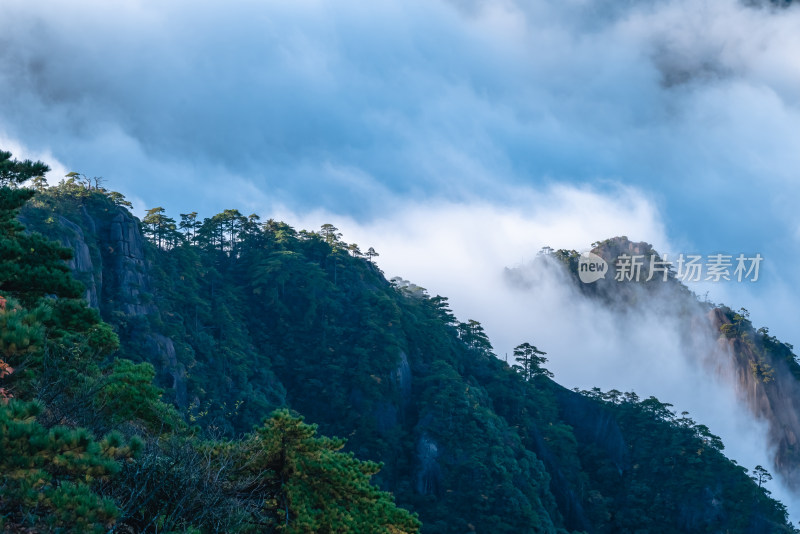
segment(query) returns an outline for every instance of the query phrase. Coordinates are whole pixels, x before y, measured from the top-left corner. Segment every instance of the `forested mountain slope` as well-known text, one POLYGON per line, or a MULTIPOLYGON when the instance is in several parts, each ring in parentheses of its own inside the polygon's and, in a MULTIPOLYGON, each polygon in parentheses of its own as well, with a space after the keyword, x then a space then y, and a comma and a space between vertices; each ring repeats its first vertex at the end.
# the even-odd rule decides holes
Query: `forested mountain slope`
MULTIPOLYGON (((662 260, 648 243, 630 241, 627 237, 617 237, 596 243, 593 252, 606 260, 612 270, 611 274, 591 284, 580 283, 578 276, 579 252, 567 250, 554 251, 550 257, 564 266, 577 290, 607 307, 621 311, 622 315, 642 313, 644 308, 659 305, 680 322, 684 339, 684 357, 697 359, 703 369, 735 391, 742 404, 756 420, 763 421, 768 425, 770 446, 775 450, 774 468, 789 488, 796 492, 800 489, 800 448, 797 443, 800 432, 800 366, 791 346, 770 335, 768 327, 755 328, 749 318, 749 313, 744 307, 734 311, 726 306, 701 301, 676 278, 674 268, 665 282, 661 272, 650 273, 650 257, 662 260), (616 281, 614 275, 614 266, 635 256, 644 258, 640 280, 616 281), (690 337, 697 334, 715 340, 714 347, 692 346, 690 337)), ((522 283, 522 272, 513 269, 506 272, 511 283, 522 283)))
MULTIPOLYGON (((255 451, 287 434, 289 412, 279 412, 257 433, 240 438, 277 408, 288 407, 304 415, 322 434, 347 438, 346 448, 360 458, 384 463, 372 482, 393 493, 398 505, 418 513, 424 533, 616 532, 792 532, 784 511, 746 472, 723 457, 720 440, 685 416, 677 416, 655 398, 639 399, 635 393, 572 392, 551 381, 534 345, 520 345, 515 368, 496 358, 478 321, 459 322, 448 309, 446 299, 404 284, 389 282, 369 255, 345 243, 332 225, 312 233, 230 210, 202 221, 189 213, 178 223, 156 208, 141 223, 127 211, 121 196, 71 180, 54 187, 41 186, 18 217, 27 229, 56 240, 73 251, 69 265, 84 287, 82 294, 119 336, 119 348, 110 347, 95 358, 99 376, 114 367, 153 364, 154 380, 173 409, 148 396, 145 414, 129 414, 136 400, 123 397, 107 414, 134 421, 121 429, 142 441, 153 473, 182 485, 184 494, 218 495, 201 517, 184 508, 165 514, 172 529, 226 530, 219 518, 234 497, 207 478, 186 475, 187 458, 213 458, 235 445, 236 450, 255 451), (191 434, 178 445, 168 436, 191 434)), ((28 389, 11 381, 7 387, 19 398, 48 398, 52 383, 28 389)), ((112 424, 44 418, 40 424, 81 424, 99 434, 112 424)), ((98 482, 97 493, 123 509, 126 497, 98 482)), ((145 462, 133 450, 120 452, 128 455, 127 466, 145 462)), ((155 532, 159 522, 140 520, 136 528, 155 532)), ((135 373, 144 392, 149 365, 135 373)), ((392 521, 412 531, 410 520, 388 514, 392 521)), ((19 367, 15 352, 2 353, 9 366, 19 367)), ((13 287, 0 275, 0 292, 11 294, 13 287)), ((121 526, 134 519, 123 514, 115 520, 121 526)), ((155 484, 152 504, 164 498, 155 484)), ((14 215, 13 204, 6 202, 3 213, 14 215)), ((241 454, 225 456, 235 466, 241 454)), ((300 525, 304 515, 298 513, 291 524, 300 525)), ((377 522, 365 531, 383 532, 377 522)))

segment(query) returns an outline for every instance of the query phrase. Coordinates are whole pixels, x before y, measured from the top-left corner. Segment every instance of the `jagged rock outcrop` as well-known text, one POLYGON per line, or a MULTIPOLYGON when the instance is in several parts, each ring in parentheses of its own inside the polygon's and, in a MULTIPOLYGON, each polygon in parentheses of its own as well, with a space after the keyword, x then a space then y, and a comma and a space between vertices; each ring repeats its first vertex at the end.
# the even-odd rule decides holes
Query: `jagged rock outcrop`
POLYGON ((144 242, 137 220, 126 211, 120 209, 97 233, 100 249, 103 259, 103 267, 107 275, 107 282, 104 290, 103 301, 108 308, 107 312, 120 311, 126 315, 134 316, 147 315, 158 310, 147 298, 151 291, 151 284, 146 273, 146 263, 143 246, 144 242))
MULTIPOLYGON (((800 492, 800 445, 797 440, 800 435, 800 383, 793 374, 786 360, 765 349, 760 335, 749 327, 742 335, 730 337, 720 335, 718 341, 721 351, 733 359, 735 374, 734 378, 737 394, 757 418, 768 423, 770 443, 774 446, 774 467, 791 489, 800 492)), ((723 309, 715 308, 709 314, 716 330, 720 331, 724 326, 733 324, 723 309)))
POLYGON ((58 215, 57 220, 59 224, 65 231, 60 244, 73 250, 73 257, 68 263, 76 278, 86 286, 86 301, 94 308, 99 309, 99 297, 102 287, 102 269, 96 269, 92 259, 90 250, 82 228, 76 224, 62 216, 58 215))
MULTIPOLYGON (((711 372, 729 382, 742 402, 758 420, 766 422, 769 428, 769 440, 774 452, 773 469, 794 492, 800 491, 800 377, 789 368, 794 359, 790 347, 773 340, 780 351, 768 350, 764 345, 766 333, 756 331, 747 320, 736 335, 727 336, 722 334, 725 325, 732 326, 731 310, 701 302, 682 284, 671 276, 665 284, 656 280, 637 283, 620 283, 613 280, 612 274, 594 284, 579 284, 580 289, 589 295, 600 298, 612 305, 630 304, 644 301, 658 305, 659 299, 669 302, 687 321, 681 334, 686 338, 687 356, 696 358, 711 372), (690 346, 689 340, 696 338, 698 334, 716 341, 716 345, 705 349, 690 346)), ((593 251, 613 265, 621 255, 659 255, 649 243, 633 242, 624 237, 616 237, 597 244, 593 251)), ((650 275, 646 264, 642 270, 642 281, 650 275)))
MULTIPOLYGON (((86 299, 89 305, 99 310, 103 319, 115 326, 159 314, 159 309, 153 301, 152 288, 145 251, 145 242, 137 219, 124 208, 105 202, 103 209, 94 210, 81 205, 65 214, 54 214, 54 224, 49 222, 49 216, 42 217, 36 206, 26 206, 19 219, 29 230, 38 231, 58 241, 74 253, 69 265, 76 277, 86 288, 86 299)), ((161 377, 169 377, 169 383, 165 385, 174 391, 174 400, 181 407, 187 403, 186 370, 177 358, 173 340, 162 334, 148 332, 140 346, 141 358, 154 363, 161 377)))
POLYGON ((188 402, 188 398, 186 382, 187 376, 186 370, 184 365, 178 361, 174 345, 173 340, 166 336, 159 334, 149 334, 148 338, 152 353, 160 356, 160 364, 157 368, 166 370, 166 371, 172 379, 171 389, 175 392, 175 403, 180 407, 186 407, 188 402))
POLYGON ((603 452, 611 461, 620 472, 630 468, 630 462, 628 448, 619 425, 613 415, 605 408, 581 395, 563 388, 558 388, 556 394, 560 414, 564 421, 573 427, 576 439, 580 442, 593 445, 603 452))
POLYGON ((434 439, 424 433, 419 438, 417 442, 417 450, 416 459, 418 464, 416 478, 416 492, 422 495, 436 495, 439 493, 442 480, 441 468, 438 459, 440 452, 439 446, 434 439))
MULTIPOLYGON (((325 434, 346 437, 353 453, 385 464, 373 481, 396 494, 399 503, 419 511, 431 533, 492 532, 620 532, 615 513, 628 509, 628 495, 651 501, 665 491, 660 477, 649 487, 628 487, 624 476, 606 485, 610 477, 633 472, 627 453, 637 454, 637 428, 626 428, 624 435, 608 406, 591 397, 567 391, 545 378, 529 382, 490 353, 465 343, 440 302, 427 301, 418 290, 409 296, 394 289, 373 264, 348 255, 334 256, 348 267, 337 271, 326 243, 307 236, 277 252, 261 244, 242 256, 219 247, 189 244, 158 250, 144 240, 137 220, 125 210, 106 203, 98 209, 70 206, 54 231, 76 252, 73 269, 90 280, 102 315, 121 333, 122 356, 148 360, 156 367, 158 384, 168 389, 166 397, 185 409, 188 420, 229 435, 247 429, 277 406, 290 405, 324 429, 325 434), (582 464, 587 449, 590 461, 582 464)), ((716 511, 703 512, 716 497, 713 473, 703 475, 701 484, 709 483, 709 495, 680 511, 682 524, 694 524, 700 533, 716 511)), ((677 503, 683 495, 673 483, 665 500, 677 503)), ((659 444, 648 444, 647 454, 658 458, 659 444)), ((670 521, 674 511, 665 509, 657 521, 670 521)))

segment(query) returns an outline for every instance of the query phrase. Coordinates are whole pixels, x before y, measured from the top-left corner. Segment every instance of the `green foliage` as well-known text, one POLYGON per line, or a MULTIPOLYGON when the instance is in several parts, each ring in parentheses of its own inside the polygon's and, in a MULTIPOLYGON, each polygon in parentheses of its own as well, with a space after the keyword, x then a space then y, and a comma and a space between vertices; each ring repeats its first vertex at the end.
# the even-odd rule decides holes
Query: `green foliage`
POLYGON ((522 439, 508 421, 493 412, 491 393, 473 380, 466 380, 449 364, 438 361, 432 363, 421 387, 418 453, 422 460, 416 489, 419 494, 411 497, 413 503, 437 521, 424 522, 424 531, 434 533, 476 532, 519 533, 555 532, 559 514, 548 490, 549 476, 537 455, 525 447, 522 439))
POLYGON ((132 204, 128 201, 125 198, 123 194, 113 191, 107 193, 109 198, 115 205, 132 209, 132 204))
POLYGON ((465 323, 459 323, 457 328, 459 337, 465 344, 468 347, 479 352, 489 353, 493 350, 491 344, 482 326, 478 321, 470 319, 465 323))
POLYGON ((113 501, 102 497, 92 490, 93 483, 107 478, 118 470, 117 458, 130 458, 142 445, 135 440, 125 444, 119 435, 111 434, 97 443, 88 431, 58 426, 48 429, 37 422, 35 417, 43 410, 40 404, 13 400, 0 408, 0 511, 6 523, 60 530, 64 532, 104 532, 114 521, 117 511, 113 501))
POLYGON ((678 416, 669 405, 651 397, 641 400, 632 393, 622 395, 617 392, 603 393, 596 389, 584 394, 603 403, 614 415, 627 439, 630 467, 619 472, 594 452, 585 451, 583 455, 594 460, 586 467, 610 473, 607 478, 598 479, 597 490, 617 512, 601 525, 600 532, 634 533, 644 529, 661 532, 747 532, 752 531, 795 532, 788 524, 785 506, 771 499, 762 484, 768 480, 766 470, 757 466, 754 478, 748 477, 745 469, 735 465, 722 455, 723 444, 706 426, 694 423, 685 412, 678 416))
POLYGON ((37 316, 21 307, 15 299, 3 299, 3 304, 0 308, 0 352, 8 361, 13 361, 18 365, 23 363, 33 354, 44 345, 44 330, 37 316))
POLYGON ((151 383, 156 375, 152 365, 148 363, 137 364, 125 359, 115 359, 98 383, 99 391, 95 396, 96 408, 112 425, 133 421, 141 422, 153 432, 160 433, 183 428, 183 422, 174 407, 161 403, 162 390, 151 383))
POLYGON ((414 516, 395 506, 391 494, 379 490, 369 482, 371 477, 380 470, 378 463, 358 461, 351 453, 338 452, 345 445, 343 440, 315 436, 317 425, 308 425, 284 409, 273 413, 265 424, 239 445, 235 462, 236 475, 241 478, 239 492, 246 492, 258 502, 253 521, 254 531, 265 528, 274 532, 300 533, 368 532, 390 534, 417 533, 421 524, 414 516))
POLYGON ((333 247, 339 244, 339 240, 342 236, 342 234, 338 232, 338 228, 331 224, 327 223, 322 225, 320 232, 326 243, 333 247))
POLYGON ((720 327, 720 331, 728 338, 734 338, 740 336, 747 335, 748 330, 752 329, 752 324, 749 319, 749 311, 744 308, 740 308, 740 310, 736 312, 728 312, 731 322, 724 324, 720 327))
POLYGON ((540 376, 553 377, 554 374, 541 366, 548 361, 543 357, 547 354, 526 342, 514 348, 515 361, 519 364, 512 367, 522 375, 525 380, 531 380, 535 377, 540 376))
POLYGON ((727 339, 732 339, 740 354, 747 358, 747 366, 754 377, 764 383, 769 383, 775 379, 775 364, 779 362, 785 363, 796 377, 800 379, 800 368, 795 361, 791 346, 784 345, 775 338, 768 335, 768 329, 762 328, 756 331, 749 319, 749 311, 741 307, 736 313, 727 308, 723 308, 723 314, 731 322, 720 325, 720 331, 727 339))
POLYGON ((757 484, 759 488, 763 488, 764 484, 769 481, 773 478, 771 474, 763 467, 761 465, 757 465, 754 469, 752 474, 750 478, 757 484))
POLYGON ((35 193, 31 190, 0 187, 0 294, 17 298, 26 306, 47 295, 56 295, 60 297, 75 298, 82 296, 82 287, 72 279, 68 268, 64 261, 71 257, 72 252, 48 240, 38 233, 26 233, 23 226, 16 219, 19 209, 35 193))
POLYGON ((159 207, 148 210, 146 215, 142 220, 147 235, 155 242, 158 247, 171 247, 175 246, 182 236, 178 233, 175 220, 165 215, 165 211, 163 207, 159 207))
MULTIPOLYGON (((414 516, 396 507, 386 491, 424 520, 423 533, 638 532, 788 532, 782 510, 743 471, 724 458, 718 437, 654 399, 641 400, 632 393, 590 391, 582 395, 567 392, 549 379, 543 352, 530 343, 518 346, 516 370, 494 357, 489 339, 478 321, 458 322, 444 299, 400 278, 388 283, 368 251, 366 258, 330 224, 313 233, 230 209, 201 221, 196 213, 182 214, 178 224, 158 207, 143 222, 147 238, 142 264, 122 273, 95 236, 125 214, 114 194, 72 177, 58 186, 41 190, 29 203, 24 221, 50 238, 59 238, 61 217, 79 226, 104 281, 119 275, 138 277, 148 295, 123 295, 107 284, 99 306, 114 332, 77 300, 27 292, 32 304, 18 311, 8 339, 30 329, 30 344, 16 344, 35 378, 25 391, 48 401, 39 424, 48 429, 61 421, 90 428, 144 434, 147 443, 140 457, 120 463, 114 478, 94 479, 88 490, 115 502, 118 530, 144 531, 416 532, 420 527, 414 516), (162 392, 194 426, 190 431, 161 403, 162 392), (319 425, 309 425, 283 408, 252 432, 265 415, 288 405, 319 425), (166 339, 174 345, 174 354, 154 345, 166 339), (318 437, 317 428, 324 435, 346 436, 348 441, 318 437)), ((777 358, 793 365, 792 350, 763 332, 752 333, 744 319, 739 323, 772 366, 777 358)), ((555 258, 568 264, 578 261, 576 252, 558 251, 555 258)), ((15 359, 9 380, 15 388, 22 374, 15 359)))
POLYGON ((12 153, 7 151, 0 150, 0 187, 15 187, 32 178, 41 176, 47 173, 50 169, 47 165, 39 161, 35 162, 28 160, 20 161, 12 159, 12 153))

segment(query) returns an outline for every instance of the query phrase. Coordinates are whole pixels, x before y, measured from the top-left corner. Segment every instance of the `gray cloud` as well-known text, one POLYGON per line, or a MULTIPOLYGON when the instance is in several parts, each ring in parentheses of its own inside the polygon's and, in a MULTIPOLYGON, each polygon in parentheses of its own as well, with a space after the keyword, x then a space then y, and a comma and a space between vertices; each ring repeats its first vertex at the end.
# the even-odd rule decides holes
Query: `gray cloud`
POLYGON ((326 168, 350 168, 394 194, 435 194, 460 197, 476 189, 505 201, 503 184, 534 183, 549 179, 578 182, 613 179, 655 188, 697 224, 704 211, 677 195, 690 183, 698 196, 719 195, 722 182, 762 176, 784 179, 793 141, 765 133, 788 128, 797 113, 793 90, 799 72, 783 64, 797 38, 789 31, 798 15, 743 8, 734 2, 545 3, 475 2, 465 4, 411 3, 294 3, 290 5, 237 2, 221 7, 208 4, 143 2, 109 6, 99 2, 31 4, 18 1, 4 2, 1 82, 4 133, 31 147, 52 146, 59 159, 109 175, 133 193, 143 177, 135 167, 175 167, 176 176, 195 182, 211 181, 220 167, 287 201, 369 212, 351 198, 368 196, 326 168), (97 155, 110 149, 118 152, 112 157, 97 155), (773 152, 780 158, 755 157, 773 152), (108 138, 127 141, 109 145, 108 138))
POLYGON ((671 252, 763 253, 763 282, 752 286, 713 286, 711 298, 749 307, 757 324, 768 324, 777 336, 797 344, 795 266, 800 260, 800 217, 795 205, 800 195, 800 137, 796 132, 800 117, 799 9, 755 8, 736 0, 544 1, 481 0, 356 2, 352 1, 236 2, 73 2, 6 0, 0 4, 0 140, 20 155, 41 156, 65 169, 107 177, 109 185, 134 199, 138 211, 161 204, 174 214, 195 210, 207 215, 232 206, 269 216, 287 212, 291 222, 336 222, 350 239, 379 247, 381 264, 435 292, 452 296, 457 313, 482 319, 501 347, 518 335, 503 334, 502 292, 477 299, 474 287, 543 244, 580 248, 597 239, 624 233, 671 252), (482 241, 456 250, 469 285, 431 265, 431 251, 470 239, 482 241), (483 263, 487 247, 501 262, 483 263), (397 260, 393 249, 420 261, 397 260), (586 209, 601 222, 584 219, 586 209))
MULTIPOLYGON (((325 210, 366 220, 423 198, 471 203, 477 199, 520 207, 518 190, 564 183, 613 191, 617 184, 635 187, 652 197, 675 243, 706 252, 760 252, 769 257, 764 276, 777 286, 790 284, 799 255, 800 221, 793 200, 799 195, 800 139, 796 133, 800 68, 794 56, 800 42, 798 9, 753 8, 735 0, 513 2, 509 0, 430 2, 231 2, 227 4, 141 1, 121 3, 7 0, 0 7, 0 137, 32 153, 50 153, 65 168, 107 177, 110 185, 137 200, 139 211, 159 204, 174 212, 193 210, 209 213, 233 206, 268 215, 272 205, 325 210)), ((786 314, 774 314, 778 335, 793 336, 786 314)))

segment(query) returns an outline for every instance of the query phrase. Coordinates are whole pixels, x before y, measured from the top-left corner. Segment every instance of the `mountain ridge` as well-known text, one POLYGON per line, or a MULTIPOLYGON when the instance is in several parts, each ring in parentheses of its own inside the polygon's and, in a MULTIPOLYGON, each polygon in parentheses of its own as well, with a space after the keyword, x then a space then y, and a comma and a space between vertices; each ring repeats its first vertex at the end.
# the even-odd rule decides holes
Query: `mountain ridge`
MULTIPOLYGON (((102 193, 53 188, 43 192, 22 213, 23 222, 53 238, 70 231, 74 238, 58 239, 77 251, 73 264, 79 275, 91 276, 101 313, 114 326, 122 342, 121 354, 135 361, 148 361, 156 367, 158 383, 192 423, 234 434, 248 429, 270 410, 288 404, 319 425, 324 434, 347 436, 349 449, 364 458, 385 462, 376 482, 395 493, 398 503, 420 513, 426 532, 625 532, 639 524, 660 525, 671 507, 650 511, 630 505, 633 488, 651 494, 638 480, 630 458, 640 457, 642 425, 651 425, 682 450, 697 439, 717 467, 738 481, 731 487, 746 488, 749 478, 724 464, 727 460, 688 422, 676 423, 662 404, 628 395, 619 403, 596 393, 580 394, 565 390, 545 377, 527 379, 494 356, 478 322, 459 323, 448 310, 445 299, 398 288, 384 278, 374 263, 354 256, 343 242, 322 233, 298 232, 284 224, 269 220, 257 231, 245 229, 229 240, 211 235, 206 244, 159 247, 137 233, 136 220, 102 193), (84 236, 62 223, 54 213, 80 227, 84 236)), ((744 532, 772 532, 783 520, 758 498, 747 521, 732 489, 719 488, 687 497, 666 489, 685 508, 686 522, 677 517, 670 533, 745 524, 744 532), (715 516, 702 513, 702 504, 722 499, 715 516)), ((651 485, 658 470, 653 467, 645 478, 651 485)), ((666 475, 679 487, 677 475, 666 475)))

